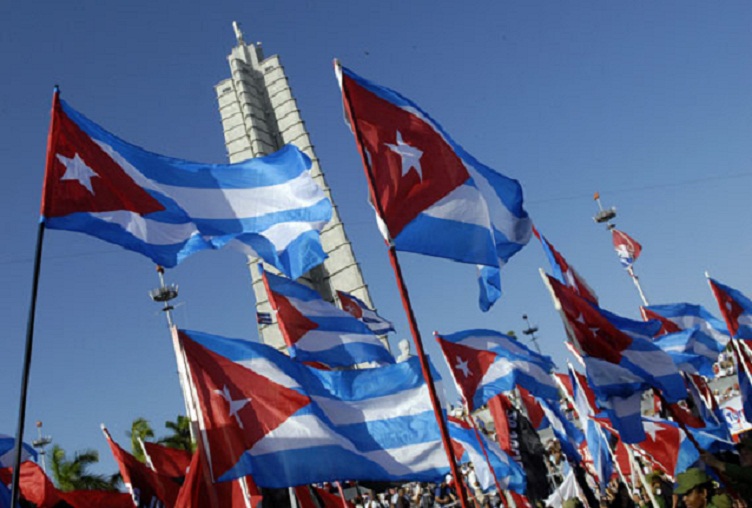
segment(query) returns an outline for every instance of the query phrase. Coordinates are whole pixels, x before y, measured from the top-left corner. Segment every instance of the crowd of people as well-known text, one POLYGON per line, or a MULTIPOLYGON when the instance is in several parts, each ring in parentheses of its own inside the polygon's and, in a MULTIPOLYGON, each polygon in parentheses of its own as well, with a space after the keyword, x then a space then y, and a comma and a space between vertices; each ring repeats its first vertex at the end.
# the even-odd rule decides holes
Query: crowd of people
MULTIPOLYGON (((738 454, 727 454, 721 457, 706 453, 702 454, 700 462, 678 475, 673 481, 659 470, 648 471, 644 476, 634 475, 634 481, 627 479, 627 484, 617 475, 610 479, 602 495, 592 478, 585 482, 579 482, 578 495, 567 499, 552 502, 545 505, 566 508, 752 508, 752 433, 747 433, 737 445, 738 454)), ((352 501, 356 508, 419 508, 460 507, 455 481, 450 474, 439 483, 428 483, 414 482, 391 488, 379 493, 364 489, 352 501)), ((511 497, 501 498, 498 492, 482 492, 472 464, 466 464, 461 467, 463 481, 468 497, 468 508, 482 508, 515 507, 511 497)), ((567 462, 557 441, 552 439, 547 444, 546 462, 549 467, 549 480, 554 488, 562 484, 571 467, 567 462)))

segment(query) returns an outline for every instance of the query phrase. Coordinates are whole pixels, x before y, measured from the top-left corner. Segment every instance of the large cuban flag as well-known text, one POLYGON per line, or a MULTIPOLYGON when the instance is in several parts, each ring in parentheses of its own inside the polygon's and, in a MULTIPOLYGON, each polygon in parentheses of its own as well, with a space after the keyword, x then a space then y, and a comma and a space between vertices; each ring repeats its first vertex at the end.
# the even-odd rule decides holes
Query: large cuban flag
POLYGON ((199 403, 202 432, 209 447, 211 469, 215 480, 224 481, 250 474, 259 486, 276 488, 338 480, 409 481, 435 481, 449 472, 449 466, 417 356, 401 363, 373 369, 326 371, 305 366, 266 345, 190 331, 176 331, 184 348, 199 403))
POLYGON ((270 273, 260 268, 271 305, 277 314, 277 320, 289 350, 290 355, 298 361, 320 364, 330 367, 347 367, 362 363, 394 363, 394 358, 367 324, 345 311, 326 301, 314 290, 298 282, 270 273))
POLYGON ((680 303, 651 305, 642 308, 645 317, 659 319, 665 324, 662 333, 670 333, 695 328, 704 336, 696 339, 698 343, 707 345, 706 355, 715 352, 715 358, 725 348, 729 340, 729 334, 728 329, 721 319, 714 316, 701 305, 679 302, 680 303))
POLYGON ((139 253, 166 267, 173 267, 189 255, 202 250, 219 248, 231 244, 249 254, 255 254, 295 279, 325 259, 319 240, 319 232, 332 216, 331 203, 309 174, 310 158, 293 146, 289 145, 269 156, 234 164, 202 164, 158 155, 128 143, 106 131, 59 99, 56 92, 53 107, 41 215, 46 228, 79 231, 139 253))
POLYGON ((346 113, 362 154, 371 187, 371 200, 376 209, 380 227, 388 242, 398 250, 451 259, 460 262, 478 265, 480 270, 481 308, 486 311, 501 296, 500 268, 530 240, 532 223, 523 207, 522 189, 519 182, 496 172, 478 161, 452 140, 439 124, 413 102, 394 91, 371 82, 344 68, 337 67, 346 113))

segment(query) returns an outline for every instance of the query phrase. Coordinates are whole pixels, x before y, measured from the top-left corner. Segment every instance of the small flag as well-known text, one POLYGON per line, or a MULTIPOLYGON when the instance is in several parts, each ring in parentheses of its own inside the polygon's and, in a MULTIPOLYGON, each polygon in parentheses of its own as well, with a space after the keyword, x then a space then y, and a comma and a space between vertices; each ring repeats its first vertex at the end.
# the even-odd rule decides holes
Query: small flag
POLYGON ((358 319, 364 322, 373 333, 379 335, 383 335, 390 332, 395 332, 393 324, 389 321, 378 315, 376 311, 370 308, 361 300, 349 293, 337 290, 337 294, 343 310, 344 310, 358 319))
POLYGON ((622 264, 626 268, 630 268, 640 255, 642 247, 638 242, 625 233, 616 229, 612 229, 612 239, 614 248, 622 264))
POLYGON ((268 325, 274 324, 273 323, 272 314, 268 312, 257 312, 256 314, 257 324, 268 325))
POLYGON ((331 367, 346 367, 369 362, 393 363, 394 359, 380 339, 370 330, 366 324, 345 311, 326 301, 314 290, 298 282, 264 271, 260 267, 269 299, 291 356, 300 362, 314 362, 331 367))
POLYGON ((534 226, 533 233, 540 241, 545 254, 551 266, 551 275, 562 283, 572 288, 578 294, 587 300, 597 304, 598 300, 596 293, 579 274, 553 246, 548 241, 534 226))

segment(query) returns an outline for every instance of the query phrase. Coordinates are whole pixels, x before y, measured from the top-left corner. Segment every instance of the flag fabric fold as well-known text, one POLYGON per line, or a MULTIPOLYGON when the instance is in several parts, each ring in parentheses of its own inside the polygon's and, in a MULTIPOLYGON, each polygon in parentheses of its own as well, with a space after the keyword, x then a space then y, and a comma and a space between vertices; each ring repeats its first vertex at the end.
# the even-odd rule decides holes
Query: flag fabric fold
POLYGON ((550 276, 543 276, 551 291, 555 306, 559 309, 567 334, 586 364, 591 385, 602 403, 611 398, 612 415, 629 415, 632 420, 635 402, 631 398, 635 393, 651 388, 659 390, 664 398, 671 404, 687 397, 687 393, 683 379, 670 356, 653 343, 650 338, 660 329, 661 324, 656 321, 646 323, 623 318, 592 304, 550 276))
POLYGON ((255 254, 293 278, 297 278, 323 261, 325 257, 318 234, 332 216, 331 203, 309 174, 311 160, 302 152, 290 144, 272 155, 235 164, 202 164, 158 155, 126 142, 106 131, 61 100, 55 93, 41 211, 42 219, 47 228, 78 231, 142 254, 161 266, 173 267, 193 253, 208 249, 217 249, 230 244, 249 254, 255 254))
POLYGON ((178 336, 184 348, 200 407, 202 432, 211 452, 210 462, 214 480, 223 481, 250 474, 260 487, 278 488, 345 479, 381 481, 435 481, 450 471, 418 360, 414 357, 405 362, 372 369, 329 371, 318 370, 299 363, 266 345, 220 337, 198 332, 179 330, 178 336))
POLYGON ((259 268, 262 274, 272 308, 276 311, 277 321, 289 350, 290 356, 300 362, 314 362, 331 367, 347 367, 366 362, 393 363, 394 359, 383 343, 366 324, 349 313, 322 299, 316 291, 302 284, 259 268))
MULTIPOLYGON (((0 468, 9 467, 13 467, 15 459, 15 445, 16 441, 15 437, 8 435, 0 434, 0 468)), ((32 446, 24 442, 22 445, 21 454, 21 462, 27 461, 32 459, 37 460, 37 453, 32 446)))
POLYGON ((162 475, 173 478, 184 478, 192 459, 192 455, 189 451, 171 448, 155 443, 146 441, 142 441, 141 443, 147 463, 152 470, 162 475))
POLYGON ((471 344, 481 344, 491 339, 500 344, 512 340, 502 334, 488 330, 469 330, 452 334, 436 336, 458 390, 463 396, 470 411, 476 410, 500 393, 512 390, 518 385, 543 398, 551 400, 558 399, 558 388, 550 375, 554 365, 550 359, 534 353, 521 344, 512 344, 513 348, 504 348, 498 345, 493 349, 476 349, 471 344))
POLYGON ((642 248, 640 244, 624 232, 623 232, 614 228, 612 230, 612 240, 614 248, 622 264, 626 268, 630 268, 639 257, 642 248))
POLYGON ((523 206, 522 188, 518 182, 495 171, 479 162, 450 138, 443 128, 413 102, 394 91, 364 79, 346 68, 336 67, 346 114, 362 155, 380 228, 389 243, 399 250, 450 259, 480 266, 481 309, 486 310, 501 296, 500 268, 530 240, 531 222, 523 206))
POLYGON ((165 476, 153 471, 119 446, 111 437, 107 430, 103 425, 102 430, 118 465, 124 483, 131 495, 135 506, 140 507, 162 506, 169 508, 173 507, 180 491, 180 485, 169 476, 165 476))

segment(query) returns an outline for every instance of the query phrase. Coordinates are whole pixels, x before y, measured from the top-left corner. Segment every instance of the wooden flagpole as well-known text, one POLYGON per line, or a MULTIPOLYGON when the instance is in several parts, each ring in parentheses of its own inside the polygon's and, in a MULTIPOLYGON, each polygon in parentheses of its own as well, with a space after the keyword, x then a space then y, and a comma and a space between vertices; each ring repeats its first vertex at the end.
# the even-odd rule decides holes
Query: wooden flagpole
MULTIPOLYGON (((398 288, 409 325, 416 351, 427 386, 432 405, 452 474, 455 479, 455 483, 462 508, 467 508, 466 494, 454 456, 447 426, 442 414, 429 364, 425 354, 421 338, 401 269, 391 237, 388 241, 388 256, 395 275, 398 288)), ((379 217, 384 217, 383 209, 377 197, 375 190, 375 178, 369 159, 366 155, 364 144, 359 131, 355 123, 355 117, 346 86, 339 61, 335 60, 335 71, 341 80, 341 86, 346 114, 356 140, 356 144, 363 163, 367 179, 372 204, 375 208, 379 217)))

